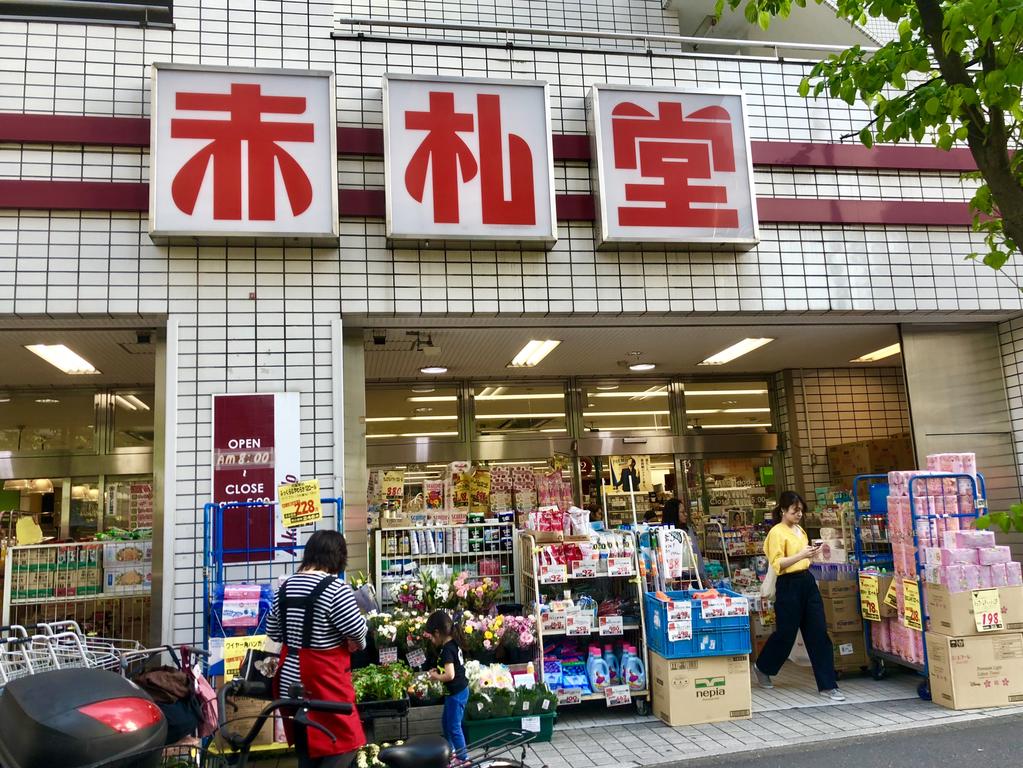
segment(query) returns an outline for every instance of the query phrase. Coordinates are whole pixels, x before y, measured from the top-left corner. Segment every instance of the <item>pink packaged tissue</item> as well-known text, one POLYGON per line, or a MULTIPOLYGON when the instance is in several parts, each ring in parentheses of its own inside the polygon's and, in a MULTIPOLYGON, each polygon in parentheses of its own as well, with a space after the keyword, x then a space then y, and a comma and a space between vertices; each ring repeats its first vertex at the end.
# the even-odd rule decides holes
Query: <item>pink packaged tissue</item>
POLYGON ((971 515, 976 511, 975 500, 972 493, 961 493, 959 497, 959 508, 962 515, 971 515))
POLYGON ((964 580, 967 590, 974 590, 981 589, 981 565, 963 565, 963 570, 964 580))
POLYGON ((991 577, 991 586, 995 588, 1008 586, 1006 566, 1008 564, 1002 563, 997 563, 989 566, 991 577))
POLYGON ((985 548, 990 548, 995 546, 995 536, 992 531, 982 530, 959 530, 961 531, 949 532, 950 536, 945 538, 944 543, 946 547, 953 548, 972 548, 976 549, 985 548))
POLYGON ((952 566, 941 566, 939 574, 939 583, 951 592, 955 593, 965 591, 968 589, 963 565, 954 565, 952 566))
POLYGON ((979 555, 979 563, 983 565, 990 565, 996 563, 1006 563, 1012 560, 1010 547, 1006 546, 993 546, 995 547, 984 548, 976 550, 979 555))
POLYGON ((1018 562, 1010 562, 1004 564, 1006 571, 1006 586, 1012 587, 1015 586, 1023 586, 1023 566, 1018 562))
POLYGON ((954 565, 958 564, 969 565, 976 565, 980 563, 978 556, 980 550, 972 549, 956 549, 940 548, 941 565, 954 565))
POLYGON ((980 589, 989 589, 993 588, 993 578, 990 565, 980 565, 980 589))
POLYGON ((928 547, 924 549, 924 561, 926 565, 942 565, 941 549, 937 547, 928 547))

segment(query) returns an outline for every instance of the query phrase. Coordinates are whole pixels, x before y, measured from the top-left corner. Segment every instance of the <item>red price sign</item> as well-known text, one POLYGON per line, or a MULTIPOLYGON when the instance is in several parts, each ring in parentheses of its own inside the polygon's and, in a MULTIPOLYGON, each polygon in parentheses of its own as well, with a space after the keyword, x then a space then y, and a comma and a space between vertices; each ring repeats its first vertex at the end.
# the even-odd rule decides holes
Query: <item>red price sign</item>
POLYGON ((1002 617, 1002 608, 999 591, 995 589, 972 591, 972 601, 976 625, 978 632, 987 632, 1000 631, 1004 629, 1004 625, 1002 617))
POLYGON ((551 564, 549 565, 541 565, 540 570, 540 577, 539 579, 542 584, 558 584, 567 583, 568 579, 567 568, 564 564, 551 564))

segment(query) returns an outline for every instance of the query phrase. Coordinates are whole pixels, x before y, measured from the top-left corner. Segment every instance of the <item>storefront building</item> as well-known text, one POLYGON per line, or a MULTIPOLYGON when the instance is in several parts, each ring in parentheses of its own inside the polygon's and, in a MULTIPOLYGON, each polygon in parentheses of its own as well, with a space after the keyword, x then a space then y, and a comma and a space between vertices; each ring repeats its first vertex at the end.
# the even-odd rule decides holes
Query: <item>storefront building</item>
POLYGON ((823 8, 806 9, 765 35, 733 20, 709 25, 713 4, 606 1, 512 13, 495 4, 446 4, 419 12, 402 3, 163 3, 119 9, 116 2, 0 7, 0 344, 0 479, 10 481, 0 510, 39 517, 45 535, 68 537, 111 526, 154 525, 151 622, 155 638, 193 642, 202 632, 202 509, 217 493, 252 494, 217 479, 213 455, 273 447, 278 459, 258 496, 287 475, 319 479, 325 496, 342 496, 353 570, 370 569, 367 490, 372 469, 401 470, 403 483, 422 484, 450 461, 565 465, 579 503, 603 505, 596 477, 622 474, 612 457, 639 456, 652 487, 710 506, 707 476, 718 478, 715 504, 762 511, 776 490, 842 486, 861 466, 828 449, 871 442, 889 464, 942 451, 976 451, 995 508, 1019 499, 1023 421, 1017 348, 1023 348, 1016 266, 1000 275, 965 258, 982 240, 969 231, 968 155, 923 147, 866 149, 845 138, 870 119, 864 107, 800 99, 795 88, 815 57, 886 33, 839 26, 823 8), (274 394, 265 440, 217 431, 214 395, 274 394), (26 348, 63 343, 100 372, 82 376, 57 370, 26 348), (712 358, 746 339, 751 349, 724 362, 712 358), (243 126, 224 117, 253 108, 260 116, 243 126))

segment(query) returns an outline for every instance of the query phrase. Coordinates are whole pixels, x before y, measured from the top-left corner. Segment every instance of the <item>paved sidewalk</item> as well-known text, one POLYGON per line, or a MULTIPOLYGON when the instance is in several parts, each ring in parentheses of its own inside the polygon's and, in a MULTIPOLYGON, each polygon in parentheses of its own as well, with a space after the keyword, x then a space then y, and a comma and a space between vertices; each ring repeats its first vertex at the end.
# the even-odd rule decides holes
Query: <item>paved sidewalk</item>
POLYGON ((1023 712, 1023 707, 956 712, 919 699, 915 690, 921 678, 906 673, 879 682, 867 677, 847 679, 840 683, 849 700, 845 703, 830 703, 818 695, 809 670, 789 665, 777 676, 775 690, 753 689, 754 717, 750 720, 671 728, 651 716, 637 717, 634 710, 609 710, 599 705, 561 710, 552 743, 532 746, 532 766, 554 768, 600 768, 648 766, 784 746, 979 720, 1023 712))

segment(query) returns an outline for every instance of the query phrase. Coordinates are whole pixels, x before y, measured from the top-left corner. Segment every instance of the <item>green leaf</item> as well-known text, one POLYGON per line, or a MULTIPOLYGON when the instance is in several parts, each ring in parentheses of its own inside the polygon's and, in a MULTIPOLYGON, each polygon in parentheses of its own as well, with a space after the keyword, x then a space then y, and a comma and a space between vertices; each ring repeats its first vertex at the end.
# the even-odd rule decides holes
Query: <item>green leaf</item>
POLYGON ((764 11, 760 11, 758 15, 758 24, 763 30, 767 30, 770 26, 771 16, 768 12, 764 11))
POLYGON ((869 127, 865 127, 860 131, 859 136, 860 141, 865 147, 870 148, 873 146, 874 142, 873 136, 869 127))
POLYGON ((975 527, 981 530, 985 530, 991 527, 992 523, 991 515, 983 515, 978 517, 975 521, 975 527))
POLYGON ((798 88, 798 92, 801 97, 805 98, 808 96, 810 85, 809 78, 803 78, 800 83, 798 88))
POLYGON ((928 98, 925 104, 925 109, 928 114, 933 115, 937 115, 941 108, 941 103, 938 98, 931 96, 933 97, 928 98))

